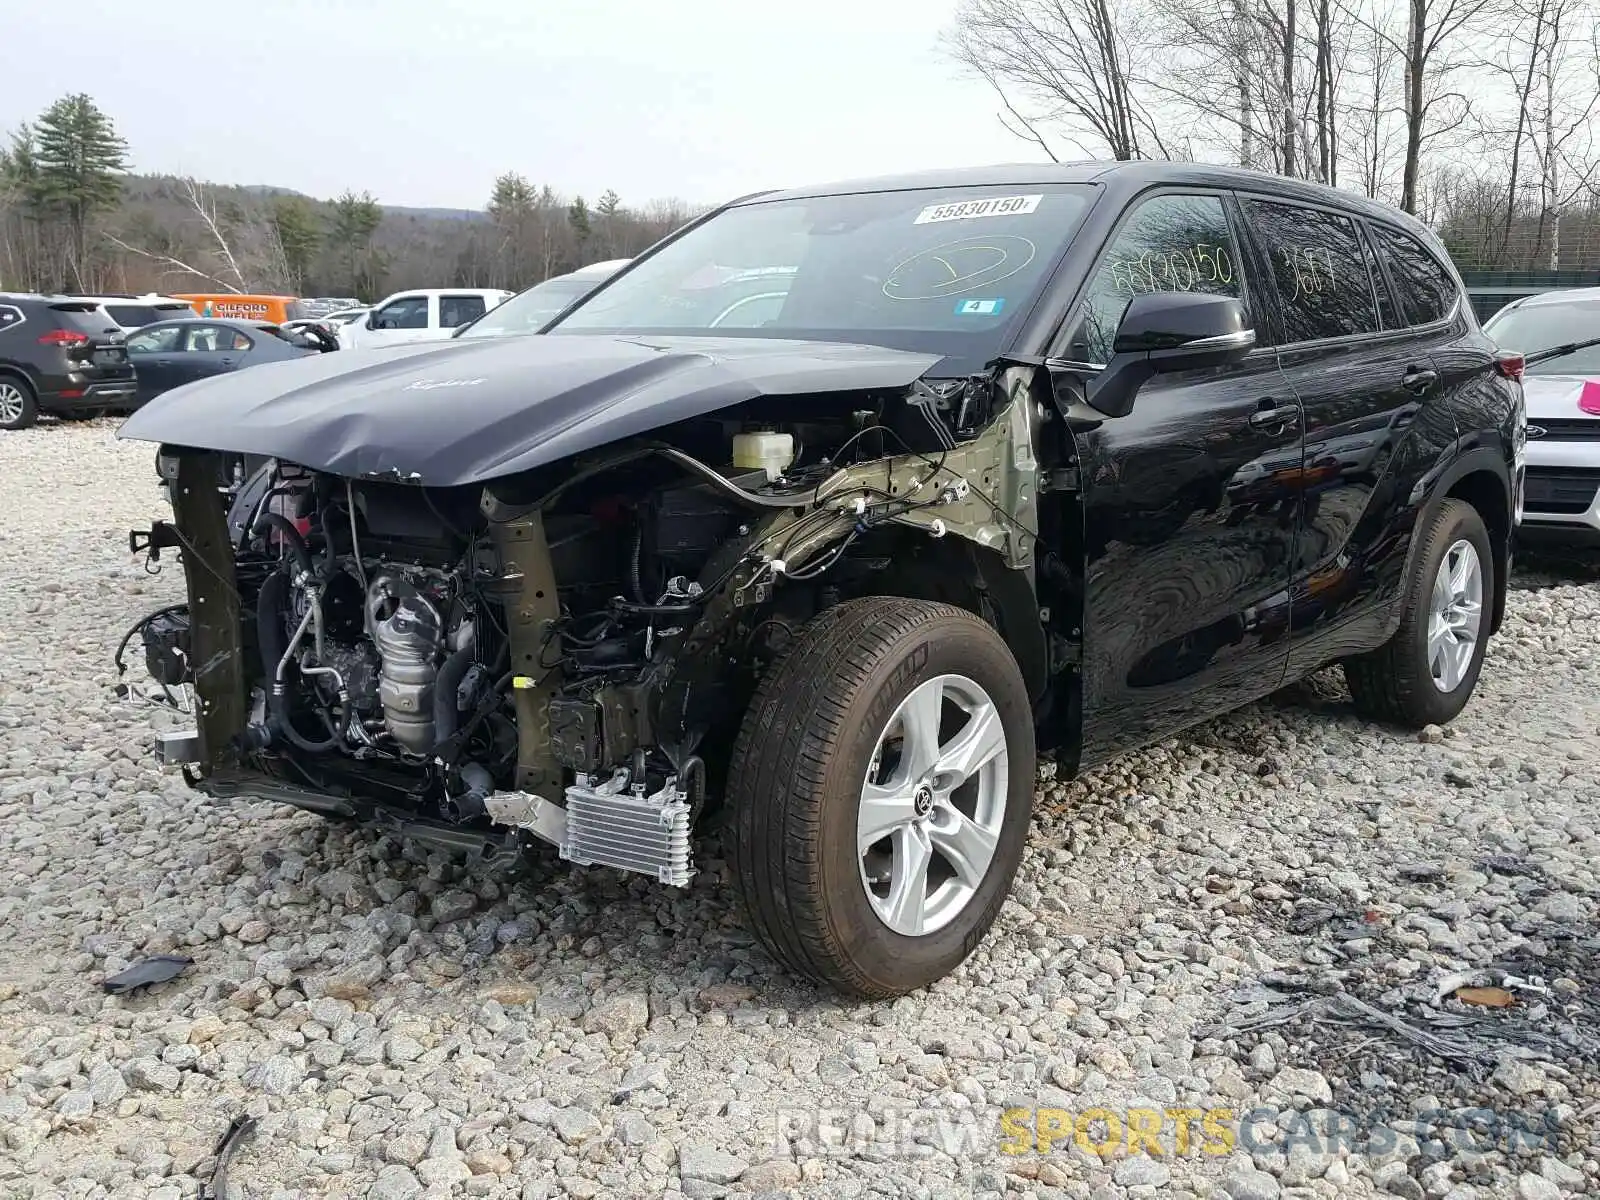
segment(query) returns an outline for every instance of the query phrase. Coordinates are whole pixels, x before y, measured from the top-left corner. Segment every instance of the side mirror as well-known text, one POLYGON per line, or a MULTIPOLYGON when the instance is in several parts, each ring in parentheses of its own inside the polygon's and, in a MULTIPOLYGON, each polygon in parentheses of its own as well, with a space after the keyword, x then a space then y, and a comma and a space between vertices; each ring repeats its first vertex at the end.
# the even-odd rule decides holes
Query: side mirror
POLYGON ((1255 332, 1248 327, 1242 305, 1234 298, 1190 293, 1154 293, 1136 296, 1128 305, 1114 338, 1112 359, 1087 390, 1088 405, 1110 417, 1127 415, 1132 409, 1138 389, 1154 374, 1204 369, 1239 361, 1255 346, 1255 332))

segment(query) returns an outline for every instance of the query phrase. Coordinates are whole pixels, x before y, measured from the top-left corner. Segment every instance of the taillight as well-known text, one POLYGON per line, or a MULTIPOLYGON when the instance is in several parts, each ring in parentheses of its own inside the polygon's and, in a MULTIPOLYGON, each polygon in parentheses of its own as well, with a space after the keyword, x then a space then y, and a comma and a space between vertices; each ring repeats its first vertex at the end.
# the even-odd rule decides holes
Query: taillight
POLYGON ((1496 369, 1499 374, 1508 379, 1518 382, 1522 381, 1524 373, 1524 355, 1502 352, 1496 358, 1496 369))
POLYGON ((90 339, 87 334, 71 330, 59 329, 42 334, 37 340, 39 344, 62 347, 79 347, 89 345, 90 339))

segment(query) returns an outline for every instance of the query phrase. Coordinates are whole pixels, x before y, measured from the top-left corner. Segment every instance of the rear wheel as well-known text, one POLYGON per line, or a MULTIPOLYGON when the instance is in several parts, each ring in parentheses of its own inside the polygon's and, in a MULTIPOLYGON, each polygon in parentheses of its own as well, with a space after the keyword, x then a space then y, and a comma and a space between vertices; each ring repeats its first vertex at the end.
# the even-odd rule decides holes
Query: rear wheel
POLYGON ((1035 772, 1032 714, 1027 690, 1011 651, 991 626, 950 605, 875 596, 839 605, 805 626, 790 653, 767 674, 747 714, 730 763, 728 794, 733 810, 733 856, 741 898, 755 934, 789 970, 853 996, 881 999, 911 991, 946 975, 968 957, 994 921, 1019 864, 1028 831, 1035 772))
POLYGON ((1414 569, 1405 591, 1405 611, 1395 636, 1379 650, 1344 661, 1344 672, 1357 708, 1365 716, 1414 728, 1448 722, 1458 715, 1470 698, 1480 674, 1488 636, 1490 604, 1495 593, 1494 559, 1486 528, 1477 511, 1464 501, 1448 498, 1442 501, 1422 532, 1414 569))
POLYGON ((0 375, 0 430, 20 430, 30 427, 36 422, 38 414, 36 398, 28 382, 14 376, 0 375))

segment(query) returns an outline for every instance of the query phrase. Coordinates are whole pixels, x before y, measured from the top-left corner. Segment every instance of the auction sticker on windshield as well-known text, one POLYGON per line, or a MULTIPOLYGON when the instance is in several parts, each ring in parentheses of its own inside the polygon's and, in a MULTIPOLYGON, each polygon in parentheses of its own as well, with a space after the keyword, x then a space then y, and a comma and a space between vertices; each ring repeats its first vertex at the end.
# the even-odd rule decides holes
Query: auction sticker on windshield
POLYGON ((921 210, 912 223, 919 224, 994 216, 1011 216, 1031 214, 1036 210, 1042 199, 1042 194, 997 197, 968 201, 930 205, 921 210))

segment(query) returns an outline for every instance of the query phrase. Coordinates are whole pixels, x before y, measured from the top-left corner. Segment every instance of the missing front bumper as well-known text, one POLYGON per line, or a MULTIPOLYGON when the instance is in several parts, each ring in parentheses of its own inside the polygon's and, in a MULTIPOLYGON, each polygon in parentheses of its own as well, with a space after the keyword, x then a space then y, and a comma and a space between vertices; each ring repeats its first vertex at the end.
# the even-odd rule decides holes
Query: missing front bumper
MULTIPOLYGON (((561 858, 578 866, 604 866, 644 874, 671 886, 686 887, 694 875, 691 834, 692 807, 674 777, 652 796, 629 786, 629 771, 621 770, 598 786, 582 775, 565 792, 565 808, 530 792, 502 791, 483 797, 484 808, 492 824, 504 830, 487 833, 462 825, 404 815, 368 801, 289 784, 255 772, 225 771, 192 782, 204 793, 222 799, 263 799, 280 802, 322 815, 354 820, 453 850, 494 857, 514 851, 527 834, 556 847, 561 858)), ((160 734, 153 742, 154 755, 162 765, 188 768, 201 762, 200 736, 194 729, 160 734)))

